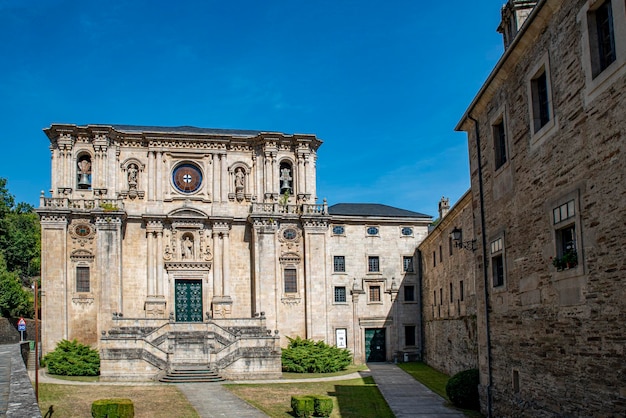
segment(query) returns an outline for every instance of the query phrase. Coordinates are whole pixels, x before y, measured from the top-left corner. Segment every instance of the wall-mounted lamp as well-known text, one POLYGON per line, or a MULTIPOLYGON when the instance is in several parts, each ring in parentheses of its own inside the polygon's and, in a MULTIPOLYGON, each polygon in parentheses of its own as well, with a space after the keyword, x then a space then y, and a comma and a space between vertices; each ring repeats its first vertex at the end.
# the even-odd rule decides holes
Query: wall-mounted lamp
POLYGON ((462 230, 456 226, 451 232, 450 236, 456 248, 463 248, 467 250, 475 251, 476 249, 475 247, 476 239, 466 241, 462 241, 462 230))

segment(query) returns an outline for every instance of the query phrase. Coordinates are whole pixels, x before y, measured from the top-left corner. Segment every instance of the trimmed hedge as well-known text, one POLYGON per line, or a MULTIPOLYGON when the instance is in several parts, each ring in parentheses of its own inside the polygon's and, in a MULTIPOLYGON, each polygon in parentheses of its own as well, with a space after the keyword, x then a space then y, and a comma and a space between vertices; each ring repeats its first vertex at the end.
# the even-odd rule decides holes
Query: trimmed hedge
POLYGON ((330 373, 345 370, 352 362, 352 356, 349 350, 343 349, 328 345, 321 340, 317 342, 309 339, 301 339, 299 336, 294 339, 287 337, 289 340, 289 344, 287 348, 282 350, 282 368, 284 372, 307 373, 330 373))
POLYGON ((100 359, 98 351, 88 346, 77 342, 77 340, 70 341, 66 340, 62 340, 57 345, 54 351, 50 352, 43 358, 42 363, 47 366, 49 374, 71 376, 97 376, 100 372, 100 359))
POLYGON ((331 397, 319 395, 314 397, 314 406, 315 416, 322 417, 329 417, 332 412, 333 408, 333 402, 331 397))
POLYGON ((291 396, 291 406, 296 417, 309 417, 313 416, 320 417, 329 417, 333 409, 333 403, 332 398, 322 395, 304 395, 300 396, 291 396))
POLYGON ((469 369, 456 374, 449 379, 446 385, 446 393, 451 402, 456 406, 462 408, 476 410, 480 410, 478 387, 479 385, 479 371, 476 369, 469 369))
POLYGON ((101 399, 93 402, 91 408, 91 414, 93 418, 134 418, 134 406, 132 400, 124 398, 112 398, 110 399, 101 399))
POLYGON ((291 406, 294 412, 297 417, 303 417, 307 418, 312 416, 315 412, 314 407, 314 397, 307 395, 302 396, 291 396, 291 406))

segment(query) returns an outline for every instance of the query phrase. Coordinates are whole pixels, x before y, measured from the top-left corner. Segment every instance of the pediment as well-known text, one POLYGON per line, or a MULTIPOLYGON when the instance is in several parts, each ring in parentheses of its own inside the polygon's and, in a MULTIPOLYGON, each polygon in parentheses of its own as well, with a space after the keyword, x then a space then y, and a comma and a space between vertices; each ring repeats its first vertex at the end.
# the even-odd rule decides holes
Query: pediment
POLYGON ((167 217, 171 219, 196 219, 200 220, 200 219, 204 220, 208 218, 208 215, 202 211, 198 210, 194 208, 185 207, 183 208, 177 209, 169 213, 167 217))

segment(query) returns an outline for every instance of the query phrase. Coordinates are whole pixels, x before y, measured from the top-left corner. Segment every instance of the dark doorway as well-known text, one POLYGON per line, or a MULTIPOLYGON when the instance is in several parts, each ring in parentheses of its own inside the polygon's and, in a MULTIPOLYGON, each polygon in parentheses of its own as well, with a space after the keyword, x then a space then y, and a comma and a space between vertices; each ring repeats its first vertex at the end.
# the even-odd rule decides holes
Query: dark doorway
POLYGON ((202 284, 201 280, 176 280, 175 285, 175 300, 176 322, 203 322, 202 292, 202 284))
POLYGON ((386 340, 385 331, 384 327, 379 329, 365 329, 365 354, 367 362, 382 362, 386 361, 386 340))

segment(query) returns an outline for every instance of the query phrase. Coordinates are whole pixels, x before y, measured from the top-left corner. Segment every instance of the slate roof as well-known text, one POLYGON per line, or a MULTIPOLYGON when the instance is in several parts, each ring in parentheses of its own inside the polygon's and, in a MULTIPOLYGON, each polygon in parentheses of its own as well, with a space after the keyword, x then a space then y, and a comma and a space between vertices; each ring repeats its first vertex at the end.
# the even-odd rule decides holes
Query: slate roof
POLYGON ((263 131, 230 129, 208 128, 201 128, 190 126, 167 127, 151 126, 127 125, 109 125, 117 131, 128 132, 147 132, 170 133, 182 133, 205 134, 239 135, 248 136, 256 136, 263 131))
POLYGON ((341 203, 330 206, 328 209, 329 215, 358 216, 371 216, 394 217, 409 217, 432 218, 432 216, 420 213, 393 207, 387 205, 379 204, 355 203, 341 203))

